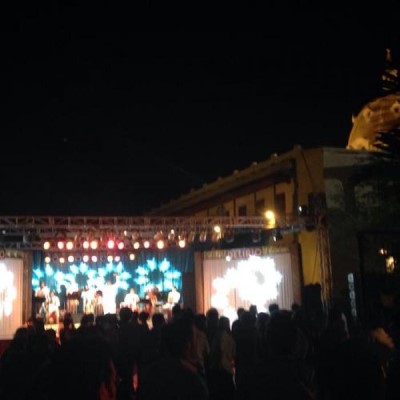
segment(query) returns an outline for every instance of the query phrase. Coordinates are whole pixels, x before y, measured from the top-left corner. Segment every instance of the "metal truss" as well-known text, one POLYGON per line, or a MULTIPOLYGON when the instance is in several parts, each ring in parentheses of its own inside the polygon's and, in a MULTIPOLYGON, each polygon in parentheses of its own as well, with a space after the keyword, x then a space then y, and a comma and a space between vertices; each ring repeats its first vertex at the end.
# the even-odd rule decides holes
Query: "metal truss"
POLYGON ((75 237, 79 235, 99 235, 112 232, 115 234, 136 235, 144 237, 152 237, 158 232, 168 233, 173 229, 176 233, 183 232, 198 234, 205 231, 210 232, 215 225, 219 225, 223 232, 229 231, 235 233, 251 232, 257 230, 280 229, 282 233, 300 231, 307 228, 313 224, 313 218, 287 216, 273 227, 267 227, 265 217, 252 217, 248 216, 232 217, 227 216, 189 217, 163 217, 157 216, 121 217, 99 216, 0 216, 0 247, 15 249, 42 249, 43 241, 54 239, 60 235, 67 237, 75 237))

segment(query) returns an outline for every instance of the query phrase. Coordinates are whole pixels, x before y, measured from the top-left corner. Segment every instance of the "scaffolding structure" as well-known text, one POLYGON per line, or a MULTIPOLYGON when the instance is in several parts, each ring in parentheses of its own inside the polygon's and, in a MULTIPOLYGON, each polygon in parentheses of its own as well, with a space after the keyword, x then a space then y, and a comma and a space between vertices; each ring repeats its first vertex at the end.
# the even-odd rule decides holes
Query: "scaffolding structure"
POLYGON ((28 250, 42 250, 44 241, 55 240, 59 237, 75 239, 82 236, 88 236, 99 237, 106 234, 123 235, 127 238, 152 238, 158 233, 167 234, 172 231, 179 235, 185 234, 193 238, 203 232, 211 233, 216 225, 221 227, 221 238, 226 231, 232 235, 270 230, 279 230, 280 234, 297 232, 314 226, 314 218, 301 216, 286 216, 277 222, 274 227, 267 227, 265 217, 238 216, 240 217, 219 216, 197 217, 191 216, 187 217, 171 216, 162 217, 156 216, 135 216, 131 217, 109 216, 0 216, 0 248, 28 250))

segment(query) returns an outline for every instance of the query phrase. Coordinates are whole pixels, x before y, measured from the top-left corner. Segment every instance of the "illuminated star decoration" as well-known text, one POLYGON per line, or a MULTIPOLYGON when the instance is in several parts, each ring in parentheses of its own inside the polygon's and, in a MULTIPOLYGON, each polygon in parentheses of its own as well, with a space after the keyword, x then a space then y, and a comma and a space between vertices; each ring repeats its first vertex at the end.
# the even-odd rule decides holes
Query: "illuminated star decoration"
POLYGON ((215 291, 211 298, 211 305, 221 310, 223 314, 232 320, 237 317, 236 309, 229 304, 229 294, 231 290, 236 289, 238 295, 241 300, 249 302, 257 306, 258 311, 267 311, 267 302, 276 300, 278 296, 278 289, 282 279, 282 274, 276 270, 275 261, 271 258, 262 258, 258 256, 250 256, 248 260, 243 260, 238 262, 237 268, 229 268, 223 277, 220 277, 213 280, 212 285, 215 291))
POLYGON ((126 271, 122 262, 115 263, 109 262, 103 267, 93 268, 87 263, 82 262, 78 264, 72 264, 64 270, 58 269, 49 264, 46 264, 44 269, 37 267, 33 269, 32 286, 34 290, 39 287, 40 280, 46 277, 46 280, 54 282, 54 285, 48 285, 51 286, 55 286, 57 291, 61 292, 61 286, 69 287, 72 285, 80 284, 81 287, 84 283, 91 287, 95 286, 100 287, 105 285, 107 275, 115 274, 119 274, 118 287, 125 290, 128 289, 129 285, 128 280, 133 276, 128 272, 126 271))
POLYGON ((9 317, 13 310, 13 302, 16 298, 16 289, 14 285, 14 275, 11 271, 7 270, 6 266, 2 261, 0 264, 0 321, 4 317, 9 317))
POLYGON ((161 291, 171 290, 173 286, 181 286, 176 283, 181 280, 182 273, 173 266, 169 260, 165 258, 159 262, 158 262, 153 258, 147 260, 145 264, 138 267, 135 271, 137 276, 134 280, 138 285, 142 287, 145 293, 150 290, 156 285, 161 291))
POLYGON ((78 264, 72 264, 64 269, 59 269, 50 264, 46 264, 44 268, 38 267, 33 268, 32 286, 35 291, 39 286, 40 280, 45 279, 50 287, 55 287, 59 293, 62 285, 68 288, 75 285, 82 287, 86 284, 90 287, 100 287, 104 286, 107 276, 118 273, 119 279, 117 283, 120 289, 127 290, 131 285, 132 280, 140 287, 140 291, 143 296, 149 290, 156 286, 162 291, 171 290, 173 286, 179 287, 182 275, 181 271, 177 270, 166 257, 159 262, 154 258, 146 260, 145 264, 138 266, 132 273, 126 270, 123 262, 109 262, 97 268, 93 268, 90 264, 82 262, 78 264))

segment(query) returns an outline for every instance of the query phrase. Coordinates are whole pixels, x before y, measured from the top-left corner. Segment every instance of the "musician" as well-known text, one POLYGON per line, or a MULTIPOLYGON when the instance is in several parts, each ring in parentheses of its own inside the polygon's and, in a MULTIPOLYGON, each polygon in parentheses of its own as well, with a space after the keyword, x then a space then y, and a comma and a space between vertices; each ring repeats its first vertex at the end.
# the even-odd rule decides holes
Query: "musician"
POLYGON ((46 302, 48 302, 50 298, 50 289, 46 286, 44 281, 42 280, 41 279, 38 289, 36 289, 35 294, 35 311, 38 316, 44 318, 46 317, 46 302))
POLYGON ((171 290, 168 294, 167 301, 167 303, 163 305, 163 309, 166 310, 169 319, 172 315, 172 310, 175 305, 179 304, 180 298, 180 293, 177 289, 176 286, 172 286, 171 290))
POLYGON ((176 286, 172 286, 172 288, 168 295, 167 300, 167 301, 171 306, 171 310, 173 306, 179 303, 180 299, 180 293, 177 289, 176 286))
POLYGON ((50 323, 57 323, 59 322, 60 310, 60 300, 58 296, 53 289, 50 292, 50 296, 48 301, 47 310, 47 322, 50 323))
POLYGON ((96 290, 95 294, 94 303, 94 314, 95 318, 99 316, 100 316, 104 315, 103 298, 103 292, 100 290, 96 290))
POLYGON ((138 307, 138 303, 140 302, 140 299, 138 295, 133 287, 131 287, 129 292, 125 295, 124 300, 120 305, 120 308, 127 307, 131 309, 133 311, 137 311, 138 307))
POLYGON ((116 297, 118 290, 119 286, 119 282, 118 275, 114 273, 115 279, 116 279, 114 284, 111 279, 112 278, 107 279, 106 284, 102 286, 103 300, 103 304, 104 314, 115 314, 116 312, 116 297))
POLYGON ((95 299, 96 291, 94 287, 90 287, 90 286, 86 284, 85 288, 82 292, 81 296, 83 303, 83 312, 86 314, 94 314, 95 299))
POLYGON ((67 296, 67 312, 69 312, 75 315, 78 311, 79 299, 79 289, 78 285, 75 280, 71 281, 70 285, 68 287, 66 292, 67 296))

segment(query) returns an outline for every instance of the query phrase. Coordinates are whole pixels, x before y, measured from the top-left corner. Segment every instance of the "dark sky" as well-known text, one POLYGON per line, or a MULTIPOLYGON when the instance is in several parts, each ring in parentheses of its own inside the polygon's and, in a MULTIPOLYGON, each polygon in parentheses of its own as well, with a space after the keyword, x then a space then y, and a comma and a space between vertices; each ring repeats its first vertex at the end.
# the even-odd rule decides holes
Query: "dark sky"
POLYGON ((268 158, 271 154, 284 152, 299 144, 306 148, 317 146, 345 147, 351 127, 351 116, 364 104, 380 94, 380 82, 386 47, 393 47, 396 57, 400 28, 399 15, 389 1, 365 14, 365 8, 347 7, 345 11, 332 8, 319 9, 284 7, 268 1, 257 7, 224 5, 165 2, 159 7, 150 2, 138 2, 141 6, 109 6, 82 1, 63 6, 56 1, 48 7, 11 5, 3 23, 3 102, 1 124, 2 136, 0 214, 139 215, 164 202, 214 179, 268 158))

